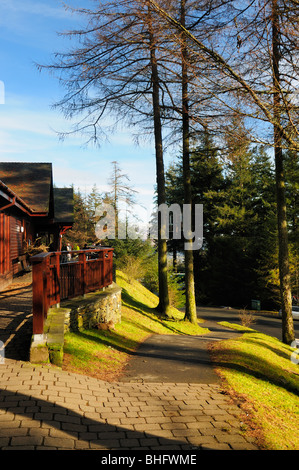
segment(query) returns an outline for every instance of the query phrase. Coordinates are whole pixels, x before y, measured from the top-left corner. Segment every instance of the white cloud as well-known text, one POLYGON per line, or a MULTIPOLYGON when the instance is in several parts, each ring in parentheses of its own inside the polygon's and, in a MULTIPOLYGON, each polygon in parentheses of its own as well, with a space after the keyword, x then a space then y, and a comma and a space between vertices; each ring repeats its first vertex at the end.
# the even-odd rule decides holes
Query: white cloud
POLYGON ((70 16, 70 12, 67 11, 63 8, 62 3, 57 1, 55 2, 57 6, 51 6, 47 3, 39 1, 29 0, 1 0, 1 9, 2 13, 7 13, 16 15, 20 15, 26 13, 30 15, 36 15, 45 17, 50 18, 54 18, 58 19, 63 18, 70 16))
POLYGON ((25 46, 35 48, 35 55, 37 49, 44 51, 53 51, 54 44, 58 46, 63 43, 63 37, 58 37, 57 32, 61 32, 71 29, 76 29, 77 25, 82 21, 78 16, 65 9, 62 3, 58 0, 1 0, 1 7, 0 24, 1 30, 0 35, 5 41, 9 41, 12 44, 18 44, 23 51, 25 46))
POLYGON ((17 132, 24 131, 34 134, 38 134, 46 136, 53 136, 54 134, 49 125, 46 121, 39 119, 39 115, 35 113, 20 112, 15 115, 10 115, 4 114, 0 115, 0 129, 7 131, 17 132))
MULTIPOLYGON (((54 177, 54 181, 57 186, 66 186, 72 184, 74 184, 75 189, 80 188, 80 190, 86 190, 87 193, 90 192, 94 184, 96 184, 96 180, 99 180, 98 175, 91 171, 90 170, 78 169, 69 165, 65 165, 62 161, 60 166, 58 162, 53 169, 54 177)), ((100 187, 98 186, 99 191, 101 192, 105 190, 107 185, 105 181, 105 184, 100 187)))

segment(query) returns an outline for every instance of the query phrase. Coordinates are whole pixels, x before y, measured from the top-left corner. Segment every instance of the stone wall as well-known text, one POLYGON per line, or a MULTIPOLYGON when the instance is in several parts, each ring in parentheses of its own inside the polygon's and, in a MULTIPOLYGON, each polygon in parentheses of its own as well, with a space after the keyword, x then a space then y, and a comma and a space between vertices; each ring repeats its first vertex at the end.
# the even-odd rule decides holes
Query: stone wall
POLYGON ((61 307, 66 308, 70 310, 69 329, 71 331, 76 331, 83 328, 86 329, 97 327, 98 324, 111 322, 116 324, 121 322, 121 289, 117 284, 113 283, 112 285, 101 291, 94 292, 87 294, 83 297, 79 297, 61 303, 61 307))
POLYGON ((100 324, 107 324, 108 322, 116 324, 121 322, 121 288, 115 283, 104 290, 93 292, 82 297, 78 297, 61 303, 60 307, 54 307, 49 309, 44 329, 44 333, 41 339, 35 340, 33 335, 30 350, 30 362, 35 363, 52 363, 59 367, 62 367, 63 356, 64 334, 68 331, 77 331, 83 328, 87 329, 96 327, 100 324))
POLYGON ((54 307, 49 309, 45 323, 43 335, 38 335, 39 339, 35 339, 35 335, 33 334, 30 349, 30 362, 33 363, 44 364, 51 363, 59 367, 62 366, 63 357, 64 335, 66 331, 69 331, 70 319, 70 310, 59 307, 54 307))

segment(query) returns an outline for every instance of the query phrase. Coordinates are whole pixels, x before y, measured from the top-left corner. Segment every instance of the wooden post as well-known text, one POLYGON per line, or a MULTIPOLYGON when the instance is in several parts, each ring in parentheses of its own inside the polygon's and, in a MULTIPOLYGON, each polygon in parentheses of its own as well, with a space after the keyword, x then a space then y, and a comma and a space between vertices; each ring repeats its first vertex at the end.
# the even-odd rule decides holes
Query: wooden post
POLYGON ((56 294, 57 306, 60 306, 60 268, 60 252, 56 252, 55 255, 55 259, 56 271, 57 281, 56 288, 57 290, 56 294))
POLYGON ((102 276, 100 280, 100 288, 106 287, 106 260, 105 255, 106 251, 104 250, 98 254, 101 259, 102 267, 102 276))
POLYGON ((50 258, 51 257, 47 256, 44 261, 43 282, 44 303, 44 320, 46 319, 48 310, 50 305, 50 258))
POLYGON ((31 258, 32 266, 32 275, 33 297, 33 335, 43 335, 44 329, 44 321, 46 313, 45 296, 44 292, 45 276, 44 277, 45 269, 45 256, 42 254, 31 258))
POLYGON ((109 275, 110 273, 109 278, 109 285, 113 283, 113 250, 110 250, 109 253, 109 275))
POLYGON ((80 252, 79 257, 79 259, 81 263, 82 268, 81 272, 82 280, 81 278, 81 283, 82 295, 84 296, 86 292, 86 286, 87 274, 86 270, 87 268, 86 257, 86 253, 84 252, 80 252))

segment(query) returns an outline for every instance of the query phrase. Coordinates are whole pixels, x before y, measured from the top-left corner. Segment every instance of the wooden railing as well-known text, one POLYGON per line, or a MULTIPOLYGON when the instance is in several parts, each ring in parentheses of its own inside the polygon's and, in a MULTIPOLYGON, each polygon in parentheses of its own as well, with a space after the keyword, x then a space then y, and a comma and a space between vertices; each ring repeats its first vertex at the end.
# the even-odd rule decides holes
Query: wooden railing
POLYGON ((101 289, 110 285, 113 281, 113 248, 102 248, 98 249, 82 250, 63 252, 42 253, 31 257, 32 271, 33 299, 33 335, 42 335, 44 330, 44 323, 47 316, 48 309, 54 305, 60 304, 61 301, 68 299, 101 289))

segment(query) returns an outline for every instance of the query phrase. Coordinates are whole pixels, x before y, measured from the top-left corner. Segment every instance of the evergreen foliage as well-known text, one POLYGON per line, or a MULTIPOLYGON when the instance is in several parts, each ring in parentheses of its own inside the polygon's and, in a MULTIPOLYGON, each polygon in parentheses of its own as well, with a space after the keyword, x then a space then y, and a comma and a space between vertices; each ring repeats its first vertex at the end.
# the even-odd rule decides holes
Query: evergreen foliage
MULTIPOLYGON (((251 300, 260 300, 263 309, 279 308, 279 291, 275 202, 275 184, 273 163, 263 146, 252 146, 245 140, 237 145, 226 146, 226 153, 217 147, 211 135, 203 132, 191 154, 192 185, 194 197, 193 204, 203 204, 204 216, 204 247, 194 253, 194 264, 197 301, 202 304, 209 304, 251 308, 251 300)), ((168 203, 183 202, 181 162, 179 158, 168 169, 166 182, 168 203)), ((170 240, 169 245, 172 252, 182 250, 180 241, 170 240)))

